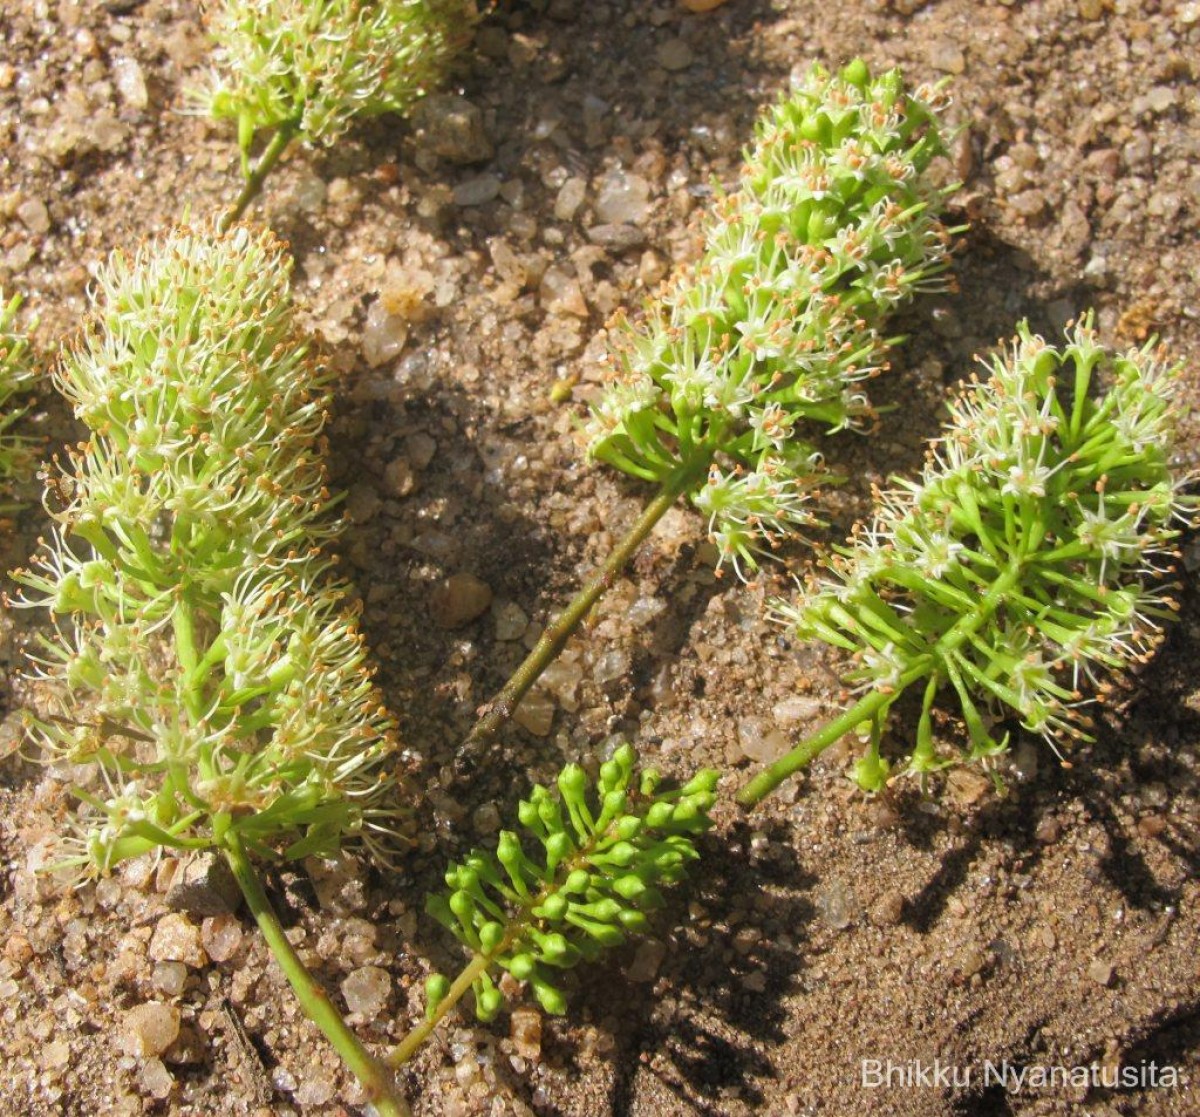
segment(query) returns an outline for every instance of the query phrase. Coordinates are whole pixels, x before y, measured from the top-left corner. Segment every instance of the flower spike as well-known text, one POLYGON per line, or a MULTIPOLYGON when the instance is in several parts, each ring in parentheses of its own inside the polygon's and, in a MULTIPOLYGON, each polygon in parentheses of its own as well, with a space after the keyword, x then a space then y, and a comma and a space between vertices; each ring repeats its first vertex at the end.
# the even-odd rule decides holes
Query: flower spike
POLYGON ((922 682, 924 694, 918 732, 905 769, 919 775, 954 761, 935 750, 930 714, 940 696, 958 704, 969 741, 964 759, 986 762, 1006 748, 1007 736, 995 737, 992 723, 1010 716, 1057 747, 1089 736, 1088 706, 1109 677, 1147 659, 1178 610, 1170 577, 1180 528, 1197 523, 1198 499, 1185 494, 1170 461, 1178 414, 1175 399, 1178 370, 1164 365, 1154 344, 1121 356, 1099 345, 1089 313, 1056 350, 1022 325, 1010 351, 994 359, 991 379, 973 384, 950 406, 951 419, 942 438, 931 447, 922 478, 883 495, 874 521, 828 562, 829 577, 812 579, 797 600, 777 604, 778 615, 800 638, 818 638, 852 653, 851 679, 866 694, 857 704, 755 779, 738 798, 750 806, 823 748, 863 723, 872 726, 871 749, 854 773, 862 787, 878 791, 890 773, 876 746, 889 709, 904 690, 922 682))
POLYGON ((65 353, 54 379, 91 436, 70 453, 57 491, 70 494, 53 535, 30 569, 14 575, 26 592, 22 604, 48 606, 59 624, 35 660, 41 676, 59 685, 62 705, 36 727, 49 753, 99 767, 103 790, 79 795, 78 834, 67 861, 95 874, 153 848, 223 846, 231 831, 252 852, 282 851, 289 858, 332 854, 351 836, 382 850, 395 816, 392 726, 371 679, 355 612, 327 571, 332 562, 320 546, 338 533, 321 443, 331 380, 297 329, 288 289, 289 259, 274 236, 238 226, 227 234, 182 229, 128 257, 118 252, 96 279, 97 304, 78 345, 65 353))
POLYGON ((676 279, 636 327, 623 318, 616 324, 610 385, 593 409, 588 429, 591 455, 637 477, 666 486, 685 476, 687 495, 705 516, 722 560, 741 572, 796 528, 812 522, 806 496, 821 472, 819 457, 806 440, 822 429, 831 432, 868 425, 873 415, 862 384, 880 372, 891 340, 882 332, 887 315, 916 292, 943 288, 949 237, 938 218, 946 192, 931 185, 924 171, 944 147, 936 115, 944 100, 939 88, 906 92, 896 70, 873 79, 860 60, 833 75, 816 66, 802 87, 761 119, 736 193, 719 198, 700 261, 676 279))
POLYGON ((352 118, 394 113, 404 115, 439 77, 478 16, 473 0, 232 0, 210 0, 205 21, 216 46, 218 64, 207 86, 191 95, 198 107, 212 117, 236 121, 245 170, 249 174, 249 153, 257 132, 281 130, 309 145, 331 145, 346 131, 352 118))
POLYGON ((11 432, 11 428, 25 411, 23 407, 13 406, 14 400, 28 391, 34 378, 28 360, 28 345, 24 337, 15 331, 13 324, 22 301, 18 296, 7 302, 0 292, 0 485, 28 471, 33 458, 32 448, 28 440, 11 432))

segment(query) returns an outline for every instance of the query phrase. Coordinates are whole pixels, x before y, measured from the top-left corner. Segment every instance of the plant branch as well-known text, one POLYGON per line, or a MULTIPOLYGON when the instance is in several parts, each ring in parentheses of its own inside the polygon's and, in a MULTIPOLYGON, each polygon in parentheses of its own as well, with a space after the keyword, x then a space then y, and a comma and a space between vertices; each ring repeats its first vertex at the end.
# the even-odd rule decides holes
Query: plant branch
POLYGON ((933 673, 936 664, 955 651, 987 622, 1020 581, 1024 563, 1016 558, 1002 572, 975 608, 942 636, 927 655, 922 655, 912 667, 900 677, 895 686, 886 690, 873 690, 786 755, 760 772, 737 795, 737 801, 745 808, 753 808, 790 776, 809 764, 825 749, 863 722, 872 719, 897 699, 900 693, 914 682, 933 673))
POLYGON ((218 222, 217 228, 220 233, 226 232, 242 217, 252 201, 261 193, 265 180, 289 146, 296 133, 295 126, 283 125, 275 131, 268 145, 247 176, 241 192, 233 206, 218 222))
POLYGON ((370 1102, 381 1117, 412 1117, 408 1105, 398 1094, 389 1072, 383 1064, 368 1052, 337 1011, 320 985, 305 966, 287 938, 235 831, 231 830, 226 834, 223 852, 269 948, 286 976, 305 1012, 334 1047, 365 1089, 370 1102))
POLYGON ((483 975, 493 963, 497 954, 502 953, 510 946, 515 934, 511 932, 495 951, 487 953, 481 952, 476 954, 455 980, 444 998, 439 1002, 431 1015, 407 1033, 403 1039, 386 1057, 385 1063, 394 1068, 404 1066, 439 1025, 441 1021, 471 988, 475 981, 483 975))
POLYGON ((789 753, 758 773, 737 795, 738 804, 746 808, 752 808, 773 791, 786 779, 808 765, 823 751, 861 723, 872 719, 885 706, 896 700, 897 694, 873 690, 854 705, 805 740, 789 753))
POLYGON ((665 482, 657 495, 645 508, 637 521, 563 611, 548 624, 534 648, 489 704, 459 749, 460 759, 489 743, 511 718, 521 700, 560 653, 570 637, 579 627, 597 601, 610 589, 639 548, 665 514, 707 466, 711 456, 710 452, 699 456, 703 460, 681 468, 665 482))

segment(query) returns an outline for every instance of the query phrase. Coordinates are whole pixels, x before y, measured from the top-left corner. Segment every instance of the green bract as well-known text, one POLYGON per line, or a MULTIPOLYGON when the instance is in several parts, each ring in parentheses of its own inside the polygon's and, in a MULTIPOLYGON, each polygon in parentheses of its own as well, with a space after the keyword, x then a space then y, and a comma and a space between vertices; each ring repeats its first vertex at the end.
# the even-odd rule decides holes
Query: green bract
POLYGON ((99 777, 78 791, 83 849, 72 860, 97 871, 158 845, 205 848, 235 829, 242 844, 261 853, 284 843, 287 857, 332 853, 348 834, 371 842, 387 833, 393 780, 391 724, 371 682, 357 620, 318 545, 338 532, 325 473, 322 436, 331 377, 309 354, 290 307, 288 257, 273 236, 240 227, 225 235, 182 230, 128 257, 117 253, 96 279, 97 304, 78 346, 65 353, 54 379, 90 432, 55 485, 58 527, 31 570, 16 573, 32 604, 49 606, 60 625, 37 659, 43 676, 60 685, 60 712, 39 724, 43 744, 72 763, 96 764, 99 777))
POLYGON ((244 159, 258 131, 283 129, 307 144, 330 145, 342 135, 353 117, 407 112, 431 84, 435 84, 477 17, 474 0, 215 0, 207 5, 206 24, 216 45, 218 66, 207 87, 193 96, 201 108, 216 118, 236 120, 244 159))
POLYGON ((941 99, 937 88, 908 93, 896 70, 873 79, 860 61, 835 76, 815 67, 805 85, 762 118, 736 193, 719 198, 702 257, 650 307, 640 325, 616 324, 612 383, 592 410, 590 454, 632 475, 664 485, 684 474, 692 501, 706 515, 723 560, 755 566, 755 555, 795 526, 810 522, 805 493, 819 473, 819 457, 806 440, 818 431, 860 426, 872 413, 861 385, 881 370, 889 341, 880 331, 890 311, 918 290, 939 288, 949 236, 938 220, 944 194, 924 176, 931 159, 944 150, 935 114, 941 99))
POLYGON ((907 769, 920 774, 950 762, 935 750, 930 715, 938 695, 950 694, 962 712, 972 759, 991 757, 1006 745, 992 736, 991 719, 1016 716, 1024 727, 1054 742, 1086 736, 1088 691, 1107 688, 1106 676, 1146 657, 1178 608, 1167 580, 1178 526, 1194 520, 1196 501, 1182 494, 1169 463, 1178 409, 1172 404, 1177 371, 1164 367, 1151 347, 1117 356, 1097 344, 1090 316, 1071 332, 1063 349, 1052 349, 1022 326, 1010 354, 995 359, 991 379, 972 385, 951 407, 951 424, 930 453, 921 481, 884 495, 874 522, 855 531, 851 546, 828 562, 833 579, 813 581, 797 602, 779 608, 800 637, 817 637, 854 654, 852 680, 871 693, 841 720, 873 724, 872 747, 855 771, 860 785, 877 790, 889 774, 876 746, 887 710, 906 688, 924 686, 923 708, 907 769))
MULTIPOLYGON (((495 854, 477 851, 445 873, 449 893, 429 898, 429 911, 477 954, 472 985, 478 1017, 490 1020, 502 1005, 502 993, 486 971, 493 965, 528 983, 543 1009, 556 1014, 565 1011, 565 999, 552 980, 553 972, 596 957, 605 947, 616 946, 647 927, 647 915, 664 903, 658 886, 682 880, 687 863, 698 857, 694 839, 711 825, 707 812, 715 800, 716 772, 704 769, 680 790, 659 791, 659 775, 650 768, 635 776, 635 750, 625 744, 601 767, 595 794, 589 796, 588 780, 579 765, 567 765, 558 778, 559 797, 540 785, 518 807, 525 840, 512 831, 502 831, 495 854)), ((452 987, 438 974, 426 984, 431 1014, 452 987)))
POLYGON ((14 330, 14 321, 21 302, 19 296, 6 303, 0 292, 0 485, 29 467, 32 457, 31 449, 27 440, 11 433, 11 428, 24 412, 24 408, 13 406, 14 398, 27 391, 33 378, 28 362, 28 349, 26 340, 14 330))

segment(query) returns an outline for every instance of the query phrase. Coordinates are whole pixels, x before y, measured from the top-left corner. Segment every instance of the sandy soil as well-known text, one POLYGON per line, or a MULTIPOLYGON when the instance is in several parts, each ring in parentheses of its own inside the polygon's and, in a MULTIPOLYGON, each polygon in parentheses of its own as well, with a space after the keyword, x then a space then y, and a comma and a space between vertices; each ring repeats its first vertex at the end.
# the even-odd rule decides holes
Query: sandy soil
MULTIPOLYGON (((420 910, 444 860, 490 838, 525 783, 622 735, 671 773, 716 763, 738 784, 765 734, 797 735, 840 701, 836 659, 786 640, 763 619, 763 596, 786 587, 782 569, 754 588, 714 579, 698 518, 674 512, 500 748, 473 772, 455 774, 454 747, 549 614, 636 513, 644 493, 580 459, 572 425, 597 376, 603 324, 693 250, 690 229, 717 180, 731 183, 755 112, 815 58, 902 65, 914 81, 953 76, 961 217, 971 223, 956 266, 961 290, 914 306, 881 399, 896 406, 876 438, 831 442, 828 457, 851 479, 826 508, 834 538, 867 508, 870 484, 917 465, 950 386, 1023 315, 1047 333, 1092 305, 1108 339, 1126 344, 1158 331, 1200 389, 1200 4, 1178 0, 735 0, 704 16, 666 0, 514 3, 484 26, 453 87, 479 109, 492 156, 460 166, 404 122, 376 121, 328 153, 297 152, 272 179, 260 214, 294 245, 298 295, 346 373, 332 434, 352 522, 344 547, 389 700, 419 761, 419 847, 393 875, 347 863, 269 876, 302 954, 333 991, 363 966, 386 970, 384 1010, 353 1018, 366 1039, 397 1037, 418 1011, 427 965, 453 966, 453 947, 420 910), (458 630, 431 623, 431 592, 443 578, 466 571, 491 587, 493 608, 458 630), (380 296, 411 307, 403 352, 373 368, 362 351, 372 306, 380 296), (621 185, 634 231, 618 246, 594 241, 621 185), (578 378, 573 402, 556 402, 555 384, 578 378)), ((586 1114, 1195 1114, 1200 1063, 1200 774, 1198 770, 1200 599, 1189 575, 1182 623, 1068 771, 1033 743, 1021 743, 1008 799, 966 772, 924 799, 911 787, 873 801, 851 792, 836 754, 750 820, 723 806, 702 874, 675 899, 658 939, 579 977, 569 1017, 474 1028, 464 1016, 424 1050, 403 1081, 420 1114, 586 1114), (1137 1087, 1009 1087, 984 1080, 987 1065, 1142 1068, 1137 1087), (970 1069, 972 1082, 865 1087, 863 1059, 970 1069), (1188 1084, 1148 1086, 1149 1066, 1178 1068, 1188 1084)), ((67 774, 23 762, 13 715, 0 736, 0 1053, 0 1114, 330 1114, 358 1112, 359 1091, 296 1007, 248 921, 170 913, 163 896, 179 866, 135 863, 115 878, 66 894, 36 870, 64 809, 67 774), (183 1030, 162 1058, 135 1054, 133 1010, 151 1001, 178 1007, 183 1030)), ((238 187, 233 138, 178 106, 207 59, 196 5, 185 0, 11 0, 0 18, 0 281, 41 316, 34 338, 47 357, 84 310, 88 272, 112 248, 226 204, 238 187)), ((23 613, 3 618, 6 707, 25 701, 15 664, 41 620, 23 613)), ((8 567, 24 559, 45 523, 35 502, 2 542, 8 567)), ((69 431, 47 388, 39 421, 52 439, 69 431)), ((1195 419, 1184 450, 1195 465, 1195 419)))

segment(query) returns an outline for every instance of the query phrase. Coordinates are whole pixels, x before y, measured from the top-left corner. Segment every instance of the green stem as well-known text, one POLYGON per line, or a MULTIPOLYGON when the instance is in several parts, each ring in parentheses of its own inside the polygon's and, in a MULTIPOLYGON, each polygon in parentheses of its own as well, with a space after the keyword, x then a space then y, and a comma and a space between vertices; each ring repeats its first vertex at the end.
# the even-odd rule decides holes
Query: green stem
POLYGON ((438 1003, 432 1015, 406 1034, 402 1041, 387 1055, 385 1062, 392 1067, 400 1067, 408 1061, 437 1027, 446 1014, 465 996, 476 980, 482 976, 493 963, 495 956, 512 944, 507 934, 495 953, 478 953, 458 976, 443 999, 438 1003))
POLYGON ((232 828, 225 836, 223 851, 262 934, 293 989, 303 1009, 337 1051, 347 1066, 359 1080, 380 1117, 412 1117, 408 1105, 398 1093, 387 1067, 368 1052, 337 1011, 320 985, 304 965, 286 936, 236 833, 232 828))
POLYGON ((956 650, 982 626, 1019 582, 1024 568, 1023 559, 1013 560, 980 600, 977 608, 951 628, 939 639, 929 654, 922 654, 912 668, 901 676, 896 685, 887 691, 873 691, 784 756, 757 774, 737 795, 737 800, 743 807, 752 808, 773 791, 787 778, 807 765, 820 753, 862 722, 870 719, 895 700, 901 692, 914 682, 930 674, 934 666, 956 650))
POLYGON ((261 192, 265 179, 285 152, 295 135, 296 130, 294 125, 282 125, 274 133, 267 147, 247 176, 241 192, 233 206, 219 221, 217 227, 219 233, 227 232, 243 215, 250 204, 261 192))
POLYGON ((563 611, 548 624, 536 645, 485 710, 460 748, 460 755, 471 752, 490 742, 511 717, 523 697, 560 653, 571 635, 576 631, 598 599, 613 585, 640 546, 665 514, 707 468, 712 455, 707 449, 687 466, 682 467, 665 482, 656 496, 646 507, 634 525, 563 611))
POLYGON ((183 694, 185 710, 194 725, 202 719, 204 705, 202 689, 197 669, 199 658, 195 639, 196 633, 194 604, 189 585, 185 582, 178 587, 177 597, 172 616, 177 655, 183 674, 183 694))
MULTIPOLYGON (((790 776, 809 764, 823 751, 861 723, 870 720, 885 706, 895 700, 896 692, 885 693, 877 690, 867 694, 858 702, 799 745, 789 753, 758 773, 737 795, 737 800, 743 807, 752 808, 790 776)), ((907 685, 902 678, 902 685, 907 685)))

